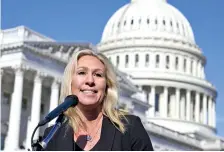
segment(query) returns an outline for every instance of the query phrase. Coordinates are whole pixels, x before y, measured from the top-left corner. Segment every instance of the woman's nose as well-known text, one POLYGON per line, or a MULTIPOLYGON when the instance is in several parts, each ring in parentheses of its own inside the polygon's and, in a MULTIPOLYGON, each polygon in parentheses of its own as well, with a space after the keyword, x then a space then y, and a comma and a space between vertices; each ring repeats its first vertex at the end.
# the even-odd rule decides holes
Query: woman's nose
POLYGON ((88 74, 87 76, 86 83, 87 84, 90 86, 93 86, 94 84, 94 78, 92 74, 88 74))

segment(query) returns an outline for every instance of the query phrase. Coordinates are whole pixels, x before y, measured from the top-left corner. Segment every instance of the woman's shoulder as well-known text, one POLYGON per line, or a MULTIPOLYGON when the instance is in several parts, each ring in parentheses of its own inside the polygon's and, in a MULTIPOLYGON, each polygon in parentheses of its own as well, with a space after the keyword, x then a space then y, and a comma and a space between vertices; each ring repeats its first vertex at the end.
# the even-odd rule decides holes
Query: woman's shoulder
POLYGON ((128 115, 124 115, 121 119, 121 120, 127 128, 128 130, 131 129, 136 126, 139 126, 139 124, 142 125, 142 123, 140 117, 135 115, 127 114, 128 115))
POLYGON ((140 117, 139 117, 135 115, 127 114, 128 115, 124 115, 122 118, 122 121, 130 122, 130 123, 141 120, 140 117))

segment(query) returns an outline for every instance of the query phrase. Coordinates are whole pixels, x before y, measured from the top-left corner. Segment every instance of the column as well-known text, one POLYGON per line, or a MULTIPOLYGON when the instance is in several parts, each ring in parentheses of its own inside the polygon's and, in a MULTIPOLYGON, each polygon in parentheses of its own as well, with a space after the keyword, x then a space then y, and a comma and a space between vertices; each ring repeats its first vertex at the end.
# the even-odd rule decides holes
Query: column
POLYGON ((13 151, 18 149, 19 143, 20 126, 21 112, 22 99, 23 89, 23 85, 24 73, 21 68, 20 69, 19 67, 15 69, 15 73, 14 90, 12 96, 11 106, 10 108, 9 125, 8 134, 5 143, 5 150, 13 151))
POLYGON ((190 115, 191 117, 191 107, 190 109, 191 105, 190 107, 191 97, 191 91, 190 90, 186 90, 186 103, 187 101, 186 106, 186 120, 190 121, 190 117, 191 119, 190 115))
POLYGON ((202 62, 198 61, 197 68, 197 77, 201 78, 201 63, 202 62))
POLYGON ((180 109, 179 111, 180 105, 180 89, 178 88, 176 88, 176 103, 175 101, 176 105, 176 109, 175 118, 179 119, 179 115, 180 109))
POLYGON ((138 60, 139 64, 138 67, 140 68, 144 68, 145 66, 145 54, 142 52, 140 52, 136 54, 139 54, 139 62, 138 60))
POLYGON ((186 73, 190 75, 191 73, 190 69, 191 67, 191 62, 190 58, 186 58, 186 73))
MULTIPOLYGON (((54 78, 51 88, 51 92, 50 103, 49 112, 50 112, 55 109, 58 105, 59 103, 59 98, 58 100, 59 94, 59 80, 55 79, 54 78)), ((55 119, 53 120, 49 123, 49 126, 53 124, 55 124, 55 119)))
POLYGON ((200 114, 199 116, 200 112, 200 93, 198 92, 196 92, 196 98, 195 109, 194 114, 195 112, 195 121, 198 122, 199 122, 200 118, 200 114))
MULTIPOLYGON (((38 73, 37 73, 34 79, 34 85, 32 97, 31 115, 31 119, 29 124, 29 128, 27 129, 29 129, 26 140, 27 138, 28 145, 30 145, 31 135, 32 137, 32 132, 33 132, 35 128, 38 124, 40 120, 40 115, 41 99, 42 83, 42 78, 43 78, 42 74, 38 73)), ((34 136, 33 140, 34 140, 38 139, 39 135, 39 130, 38 128, 34 136)), ((29 148, 28 146, 27 148, 29 148)))
POLYGON ((213 97, 209 96, 208 107, 208 122, 209 126, 212 126, 212 120, 213 122, 212 117, 212 98, 213 97))
POLYGON ((179 66, 178 68, 179 72, 183 72, 183 56, 181 54, 179 57, 179 64, 178 62, 179 66))
POLYGON ((164 87, 163 98, 163 104, 162 102, 163 106, 161 107, 163 107, 162 112, 162 117, 167 117, 167 113, 168 103, 168 87, 164 87))
POLYGON ((150 117, 154 117, 155 115, 155 86, 151 86, 151 91, 149 100, 149 104, 153 106, 150 108, 149 113, 150 117))
POLYGON ((213 126, 215 129, 216 125, 216 107, 215 100, 213 100, 212 103, 213 103, 212 106, 212 110, 213 116, 212 114, 213 118, 212 116, 213 120, 212 118, 213 122, 213 126))
POLYGON ((207 97, 205 93, 203 96, 203 123, 206 124, 207 124, 207 97))
POLYGON ((185 115, 186 111, 186 106, 185 102, 186 104, 186 100, 185 96, 181 95, 180 110, 181 108, 180 113, 180 117, 183 121, 184 120, 186 119, 185 115))
POLYGON ((0 99, 0 103, 2 103, 1 99, 3 94, 1 93, 3 92, 2 89, 2 81, 3 73, 3 69, 0 68, 0 92, 1 96, 0 99))
POLYGON ((150 69, 152 69, 154 70, 155 69, 155 65, 156 59, 155 60, 156 56, 156 55, 153 51, 150 55, 150 61, 149 59, 150 65, 149 63, 150 67, 149 65, 150 69))
POLYGON ((175 118, 176 112, 176 99, 175 94, 171 94, 170 97, 170 114, 172 115, 169 115, 173 118, 175 118))
POLYGON ((202 65, 202 78, 205 79, 205 74, 204 65, 202 65))
POLYGON ((197 61, 195 60, 193 60, 193 76, 197 76, 197 61))
POLYGON ((170 56, 170 69, 171 71, 175 71, 175 56, 176 55, 172 54, 170 56))

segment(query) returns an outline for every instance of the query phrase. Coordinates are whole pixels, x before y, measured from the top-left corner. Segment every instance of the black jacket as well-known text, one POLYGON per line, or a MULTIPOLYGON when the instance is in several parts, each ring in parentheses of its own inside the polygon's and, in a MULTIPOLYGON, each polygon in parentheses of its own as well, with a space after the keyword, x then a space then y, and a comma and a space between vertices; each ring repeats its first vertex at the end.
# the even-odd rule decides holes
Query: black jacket
MULTIPOLYGON (((138 151, 142 150, 153 151, 153 147, 152 146, 151 141, 146 131, 143 126, 139 117, 131 115, 126 115, 128 122, 125 121, 126 132, 123 134, 117 129, 115 127, 107 117, 105 115, 104 117, 102 125, 101 136, 98 142, 93 148, 92 150, 101 151, 138 151)), ((44 150, 51 151, 70 151, 79 150, 81 149, 77 149, 77 146, 74 141, 74 133, 72 127, 69 126, 68 123, 66 123, 62 125, 62 126, 56 133, 49 143, 48 144, 46 149, 44 150)), ((47 128, 44 133, 44 137, 47 135, 51 128, 47 128)))

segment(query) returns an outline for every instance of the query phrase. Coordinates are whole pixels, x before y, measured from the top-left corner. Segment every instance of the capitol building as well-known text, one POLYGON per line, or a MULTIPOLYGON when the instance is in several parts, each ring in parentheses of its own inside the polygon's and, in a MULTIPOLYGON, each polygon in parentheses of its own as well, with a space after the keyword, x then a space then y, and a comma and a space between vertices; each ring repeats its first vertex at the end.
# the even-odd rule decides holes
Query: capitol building
MULTIPOLYGON (((219 137, 216 133, 216 105, 217 89, 206 78, 206 74, 204 70, 206 63, 206 58, 196 42, 192 28, 188 20, 178 9, 171 5, 165 0, 132 0, 117 10, 111 17, 105 25, 100 42, 96 45, 89 43, 73 43, 59 42, 55 40, 23 26, 19 26, 15 28, 0 30, 0 50, 1 106, 1 150, 21 150, 30 148, 30 141, 32 132, 42 118, 58 105, 61 80, 64 69, 69 59, 75 51, 87 48, 91 48, 106 55, 116 68, 117 76, 120 86, 120 93, 119 107, 127 111, 132 114, 139 116, 152 141, 154 150, 224 150, 224 137, 219 137)), ((49 126, 46 125, 38 130, 35 135, 35 139, 43 135, 44 129, 49 126)), ((53 125, 53 121, 48 125, 53 125)))

